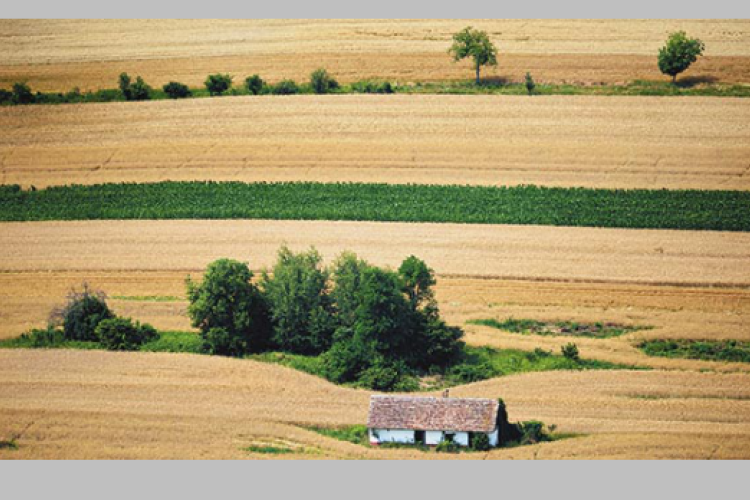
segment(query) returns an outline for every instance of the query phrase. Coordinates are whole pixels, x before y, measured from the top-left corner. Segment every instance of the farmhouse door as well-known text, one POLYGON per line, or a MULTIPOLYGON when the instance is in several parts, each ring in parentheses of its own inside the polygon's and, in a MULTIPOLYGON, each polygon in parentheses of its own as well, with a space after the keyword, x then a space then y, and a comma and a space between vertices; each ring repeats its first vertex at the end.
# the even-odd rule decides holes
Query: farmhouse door
POLYGON ((424 445, 426 442, 426 432, 422 430, 422 431, 417 430, 419 431, 415 431, 415 444, 420 444, 424 445))

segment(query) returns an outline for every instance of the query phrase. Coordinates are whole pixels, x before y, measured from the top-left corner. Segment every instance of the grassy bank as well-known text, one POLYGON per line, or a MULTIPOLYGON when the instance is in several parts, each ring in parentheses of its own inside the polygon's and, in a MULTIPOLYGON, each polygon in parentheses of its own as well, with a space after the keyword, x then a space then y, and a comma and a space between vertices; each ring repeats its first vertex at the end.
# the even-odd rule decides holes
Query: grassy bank
MULTIPOLYGON (((534 95, 586 95, 609 96, 692 96, 715 97, 750 97, 750 85, 716 83, 685 77, 675 85, 667 81, 651 81, 639 80, 623 85, 546 84, 538 83, 534 90, 534 95)), ((472 80, 442 81, 406 83, 386 82, 382 80, 366 80, 342 85, 328 93, 337 95, 378 93, 397 94, 470 95, 529 95, 524 83, 507 81, 500 79, 486 79, 478 85, 472 80)), ((30 102, 18 103, 7 88, 0 106, 47 104, 70 104, 125 101, 125 97, 118 88, 84 92, 74 89, 68 92, 31 92, 30 102)), ((235 77, 234 86, 222 96, 244 96, 251 95, 241 79, 235 77)), ((205 87, 190 88, 190 98, 209 98, 213 97, 205 87)), ((169 95, 160 88, 153 88, 149 100, 163 100, 170 99, 169 95)), ((309 83, 300 83, 295 94, 315 94, 309 83)), ((273 95, 274 85, 264 87, 261 95, 273 95)))
POLYGON ((750 342, 743 342, 732 340, 717 341, 699 340, 650 340, 639 344, 639 348, 649 355, 672 358, 681 358, 713 361, 740 362, 750 363, 750 342))
MULTIPOLYGON (((626 369, 640 369, 634 366, 616 364, 603 361, 581 359, 575 360, 540 349, 530 352, 521 350, 466 346, 459 362, 443 373, 422 374, 419 378, 414 378, 414 389, 419 390, 434 390, 514 374, 532 372, 558 370, 626 369)), ((102 345, 97 342, 70 341, 63 338, 61 332, 55 333, 38 330, 36 334, 25 334, 16 338, 0 340, 0 348, 49 348, 72 349, 103 349, 102 345)), ((139 348, 140 352, 162 352, 204 354, 203 342, 199 334, 191 332, 160 332, 159 337, 146 343, 139 348)), ((278 352, 267 352, 245 356, 245 359, 277 364, 320 377, 325 378, 322 356, 308 356, 278 352)))
POLYGON ((481 325, 513 333, 542 335, 543 336, 565 336, 599 338, 607 338, 616 337, 627 333, 650 328, 643 326, 631 326, 612 323, 586 323, 566 321, 545 322, 528 319, 521 319, 509 318, 502 321, 495 319, 481 319, 468 321, 469 324, 481 325))
POLYGON ((734 191, 588 189, 579 188, 449 186, 333 183, 162 182, 150 184, 116 184, 59 186, 38 190, 23 190, 14 185, 0 187, 0 221, 144 219, 245 219, 443 222, 482 224, 526 224, 564 226, 739 231, 750 231, 750 192, 734 191))

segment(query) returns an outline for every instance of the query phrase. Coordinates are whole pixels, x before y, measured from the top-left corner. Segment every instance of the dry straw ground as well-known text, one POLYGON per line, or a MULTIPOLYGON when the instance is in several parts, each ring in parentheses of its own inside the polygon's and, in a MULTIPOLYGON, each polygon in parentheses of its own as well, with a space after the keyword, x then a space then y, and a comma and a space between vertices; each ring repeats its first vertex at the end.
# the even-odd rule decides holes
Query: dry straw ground
MULTIPOLYGON (((246 260, 256 269, 270 264, 280 243, 299 250, 315 244, 328 260, 347 248, 380 265, 396 266, 409 253, 422 257, 439 272, 438 299, 448 321, 463 326, 468 319, 507 317, 648 325, 654 328, 606 340, 576 339, 583 357, 650 366, 652 371, 549 372, 505 377, 453 389, 452 396, 505 397, 512 419, 538 419, 586 436, 537 446, 490 452, 488 458, 750 458, 750 365, 650 358, 633 347, 641 338, 750 339, 750 235, 738 233, 335 222, 196 221, 0 223, 0 339, 42 324, 70 287, 87 281, 109 293, 116 311, 167 329, 188 329, 183 279, 219 256, 246 260)), ((172 179, 361 181, 508 185, 530 183, 561 186, 750 189, 750 105, 738 99, 572 97, 303 96, 288 98, 227 98, 181 102, 122 103, 0 109, 0 183, 46 185, 172 179)), ((227 71, 241 77, 257 71, 272 81, 291 77, 302 81, 316 66, 325 66, 345 82, 373 76, 405 81, 470 78, 468 65, 450 63, 445 53, 451 34, 469 23, 488 30, 501 49, 500 66, 488 72, 493 78, 518 80, 528 70, 540 81, 595 83, 659 78, 654 55, 670 30, 683 29, 707 42, 707 54, 685 75, 697 81, 750 82, 750 21, 249 21, 0 21, 0 88, 23 78, 41 91, 112 87, 121 71, 140 74, 155 85, 174 79, 198 86, 209 72, 227 71)), ((372 450, 322 437, 298 426, 363 423, 369 392, 341 388, 289 369, 243 360, 176 354, 0 350, 0 440, 22 431, 18 450, 0 450, 0 458, 275 458, 243 452, 246 446, 281 443, 296 450, 294 458, 455 458, 406 450, 372 450)), ((466 326, 468 343, 501 347, 558 349, 568 338, 513 334, 478 326, 466 326)))
MULTIPOLYGON (((441 273, 437 297, 449 322, 461 325, 468 319, 513 317, 546 320, 610 321, 655 327, 609 340, 576 339, 583 357, 650 366, 655 370, 575 373, 554 372, 506 377, 452 390, 455 396, 506 397, 514 419, 536 418, 558 425, 561 431, 584 433, 585 437, 520 449, 491 452, 489 458, 750 458, 749 381, 748 365, 648 358, 633 346, 639 339, 662 337, 750 339, 747 237, 741 233, 609 230, 561 228, 314 222, 218 221, 106 221, 54 223, 4 223, 0 232, 0 337, 12 337, 28 327, 43 325, 48 311, 59 302, 69 287, 87 281, 111 294, 115 310, 167 329, 187 329, 183 279, 188 272, 198 273, 213 257, 228 256, 251 261, 254 269, 271 263, 277 246, 285 241, 297 250, 315 243, 328 259, 348 247, 377 263, 394 266, 409 252, 423 256, 441 273), (177 297, 163 302, 144 300, 138 296, 177 297)), ((156 458, 167 457, 264 458, 242 450, 249 445, 285 442, 298 452, 283 457, 318 458, 418 458, 424 455, 406 450, 369 450, 323 437, 299 428, 296 424, 334 425, 364 422, 368 392, 341 388, 285 368, 246 361, 185 355, 59 351, 4 351, 0 351, 0 437, 18 432, 31 422, 16 451, 2 451, 2 458, 156 458)), ((469 325, 468 343, 504 347, 557 349, 567 338, 525 336, 469 325)))
MULTIPOLYGON (((424 454, 407 450, 373 450, 323 437, 298 425, 338 425, 364 422, 369 392, 336 387, 319 379, 286 368, 249 361, 191 355, 147 354, 67 351, 4 351, 0 351, 0 433, 11 434, 31 425, 19 441, 18 451, 0 451, 1 458, 264 458, 270 455, 252 455, 241 449, 251 444, 285 441, 300 451, 292 458, 455 458, 451 455, 424 454)), ((652 372, 553 372, 509 377, 457 388, 454 396, 505 397, 513 420, 535 418, 557 423, 561 431, 588 434, 583 437, 530 447, 459 456, 465 458, 746 458, 750 449, 750 375, 656 371, 652 372)))
POLYGON ((750 100, 733 98, 614 97, 580 96, 349 96, 233 97, 175 102, 120 103, 0 108, 4 132, 0 137, 0 182, 42 186, 54 184, 120 182, 151 182, 163 180, 312 181, 506 185, 526 184, 618 188, 750 189, 750 100))
POLYGON ((226 21, 206 20, 1 20, 0 29, 4 41, 0 49, 0 88, 24 79, 39 90, 66 91, 76 86, 82 89, 113 88, 121 71, 140 74, 157 86, 174 79, 198 87, 209 73, 228 72, 241 79, 255 72, 274 82, 286 77, 304 81, 316 67, 326 67, 344 82, 373 77, 404 81, 471 79, 470 64, 453 64, 447 54, 452 34, 469 24, 487 31, 500 50, 499 66, 486 72, 495 79, 520 81, 528 70, 541 82, 623 83, 638 79, 665 79, 656 67, 656 53, 670 32, 682 29, 706 42, 706 53, 686 75, 696 81, 750 82, 750 22, 744 20, 282 20, 226 21))

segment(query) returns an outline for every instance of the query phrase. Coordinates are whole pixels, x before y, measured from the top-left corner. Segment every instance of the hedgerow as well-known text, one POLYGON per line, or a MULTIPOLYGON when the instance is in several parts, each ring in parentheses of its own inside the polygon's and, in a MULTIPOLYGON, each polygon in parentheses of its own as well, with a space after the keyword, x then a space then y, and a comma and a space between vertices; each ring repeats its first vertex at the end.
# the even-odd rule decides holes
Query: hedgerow
POLYGON ((196 182, 163 182, 151 184, 116 184, 57 186, 39 190, 22 190, 17 186, 5 186, 0 189, 0 221, 143 219, 264 219, 287 220, 345 220, 470 223, 477 224, 524 224, 568 226, 737 231, 750 231, 750 192, 738 191, 589 189, 583 188, 451 186, 370 184, 196 182))

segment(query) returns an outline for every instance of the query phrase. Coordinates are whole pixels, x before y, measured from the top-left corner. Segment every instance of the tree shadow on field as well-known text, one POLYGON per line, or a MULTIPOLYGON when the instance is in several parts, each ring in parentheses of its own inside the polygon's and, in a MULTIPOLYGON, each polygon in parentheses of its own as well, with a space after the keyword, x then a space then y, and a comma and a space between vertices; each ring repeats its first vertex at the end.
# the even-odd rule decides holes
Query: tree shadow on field
POLYGON ((479 86, 486 87, 501 87, 506 85, 512 82, 510 78, 502 76, 483 76, 480 80, 479 86))
POLYGON ((676 86, 683 88, 691 88, 703 84, 715 84, 718 80, 716 77, 708 75, 700 75, 698 76, 689 76, 677 79, 676 86))

